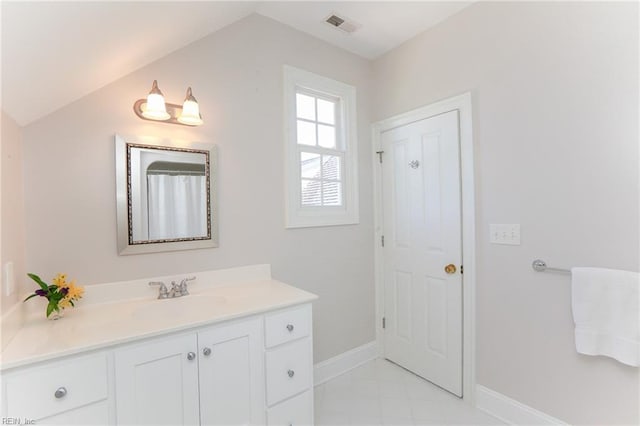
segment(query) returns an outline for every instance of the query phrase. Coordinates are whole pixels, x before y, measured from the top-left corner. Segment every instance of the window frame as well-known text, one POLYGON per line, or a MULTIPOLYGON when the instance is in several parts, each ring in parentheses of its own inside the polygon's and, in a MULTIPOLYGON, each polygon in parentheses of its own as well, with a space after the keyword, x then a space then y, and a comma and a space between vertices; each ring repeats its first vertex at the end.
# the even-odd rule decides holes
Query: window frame
POLYGON ((285 227, 289 228, 346 225, 359 223, 358 186, 356 90, 353 86, 300 69, 284 65, 284 120, 285 164, 285 227), (342 206, 303 206, 301 190, 302 179, 301 172, 301 151, 323 155, 338 155, 341 159, 342 206), (297 126, 296 97, 297 93, 327 100, 338 100, 335 123, 336 133, 336 149, 325 148, 318 145, 312 146, 297 143, 297 126))

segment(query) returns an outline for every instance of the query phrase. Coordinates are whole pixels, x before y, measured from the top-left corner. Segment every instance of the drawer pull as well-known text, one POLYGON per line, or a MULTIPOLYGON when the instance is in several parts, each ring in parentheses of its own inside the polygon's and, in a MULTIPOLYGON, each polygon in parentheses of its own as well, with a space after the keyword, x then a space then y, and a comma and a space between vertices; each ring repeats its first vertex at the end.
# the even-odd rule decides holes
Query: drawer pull
POLYGON ((65 387, 61 387, 57 389, 54 394, 55 398, 59 399, 65 397, 67 394, 67 390, 65 387))
POLYGON ((292 370, 288 370, 287 373, 290 378, 293 378, 295 374, 296 373, 292 370))
POLYGON ((292 324, 288 324, 286 327, 289 332, 292 332, 294 330, 294 326, 292 324))
POLYGON ((210 355, 212 350, 210 349, 212 348, 205 347, 203 350, 203 354, 206 356, 209 356, 210 355))
POLYGON ((188 352, 187 357, 188 360, 191 361, 195 359, 196 355, 194 352, 188 352))

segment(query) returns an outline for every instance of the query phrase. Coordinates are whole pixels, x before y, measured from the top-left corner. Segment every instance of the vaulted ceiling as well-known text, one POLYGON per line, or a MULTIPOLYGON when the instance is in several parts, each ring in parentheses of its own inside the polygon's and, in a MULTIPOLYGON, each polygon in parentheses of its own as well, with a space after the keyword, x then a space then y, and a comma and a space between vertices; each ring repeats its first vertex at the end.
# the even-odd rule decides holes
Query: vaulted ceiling
POLYGON ((317 1, 281 2, 207 1, 189 2, 21 2, 1 1, 2 108, 21 125, 26 125, 160 58, 232 23, 252 13, 259 13, 368 59, 374 59, 466 7, 471 2, 361 2, 329 2, 317 1), (334 13, 353 21, 359 26, 356 32, 348 34, 323 22, 327 17, 334 13))

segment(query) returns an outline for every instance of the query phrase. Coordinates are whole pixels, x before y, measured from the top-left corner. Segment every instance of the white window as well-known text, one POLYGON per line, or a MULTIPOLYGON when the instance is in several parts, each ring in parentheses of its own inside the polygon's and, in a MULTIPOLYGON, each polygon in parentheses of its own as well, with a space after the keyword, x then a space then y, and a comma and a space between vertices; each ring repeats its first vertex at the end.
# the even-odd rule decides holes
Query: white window
POLYGON ((290 228, 351 224, 358 223, 357 161, 356 104, 355 87, 291 67, 285 66, 284 71, 286 176, 287 195, 286 204, 286 226, 290 228))

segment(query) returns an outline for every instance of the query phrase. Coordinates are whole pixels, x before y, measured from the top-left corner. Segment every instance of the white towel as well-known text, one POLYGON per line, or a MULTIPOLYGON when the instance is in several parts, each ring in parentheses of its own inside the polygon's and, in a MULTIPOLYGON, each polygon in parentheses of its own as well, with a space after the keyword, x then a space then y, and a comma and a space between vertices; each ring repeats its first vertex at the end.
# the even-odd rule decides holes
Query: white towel
POLYGON ((572 307, 575 326, 575 338, 576 348, 579 353, 590 355, 603 355, 611 357, 622 363, 633 366, 640 366, 640 315, 639 302, 640 274, 636 272, 596 268, 577 267, 572 269, 572 307))

